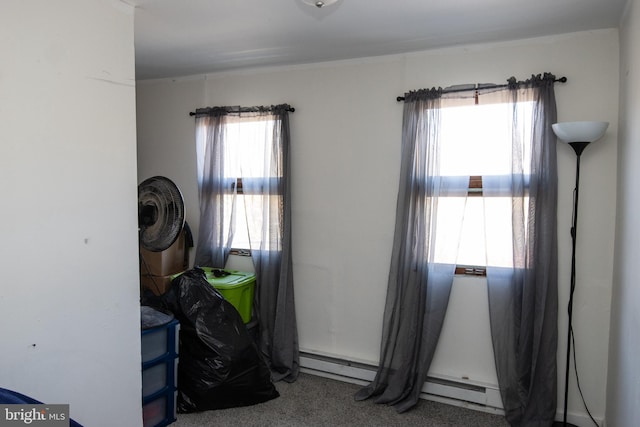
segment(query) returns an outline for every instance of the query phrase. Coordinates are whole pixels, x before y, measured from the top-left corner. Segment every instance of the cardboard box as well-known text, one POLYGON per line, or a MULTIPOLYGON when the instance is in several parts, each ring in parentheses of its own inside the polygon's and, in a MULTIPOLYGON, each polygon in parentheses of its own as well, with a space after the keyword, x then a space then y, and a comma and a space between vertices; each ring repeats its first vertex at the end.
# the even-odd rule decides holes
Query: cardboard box
POLYGON ((141 276, 168 276, 185 271, 188 267, 188 252, 186 246, 186 239, 185 235, 186 231, 182 230, 175 242, 166 250, 159 252, 153 252, 140 247, 140 272, 141 276))
POLYGON ((167 292, 170 288, 173 275, 162 276, 146 275, 141 275, 140 278, 141 287, 151 290, 154 294, 158 296, 162 295, 167 292))

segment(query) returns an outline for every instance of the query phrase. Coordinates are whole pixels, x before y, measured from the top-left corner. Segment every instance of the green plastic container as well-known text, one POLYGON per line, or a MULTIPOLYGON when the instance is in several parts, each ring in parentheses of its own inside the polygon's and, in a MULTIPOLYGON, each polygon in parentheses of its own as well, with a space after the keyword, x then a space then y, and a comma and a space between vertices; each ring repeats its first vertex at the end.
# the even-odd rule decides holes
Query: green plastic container
POLYGON ((234 306, 241 316, 242 320, 246 324, 251 321, 255 284, 255 274, 233 270, 223 270, 214 268, 200 267, 206 274, 207 281, 217 290, 222 294, 224 298, 234 306), (218 277, 213 273, 218 271, 218 277), (224 275, 219 275, 221 270, 224 275))

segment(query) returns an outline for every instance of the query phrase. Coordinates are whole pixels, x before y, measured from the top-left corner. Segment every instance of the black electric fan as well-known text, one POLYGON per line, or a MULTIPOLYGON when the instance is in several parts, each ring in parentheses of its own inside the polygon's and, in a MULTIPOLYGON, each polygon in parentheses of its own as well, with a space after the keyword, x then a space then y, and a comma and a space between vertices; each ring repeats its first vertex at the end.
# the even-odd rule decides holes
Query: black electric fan
POLYGON ((143 181, 138 187, 138 206, 139 240, 141 247, 152 252, 160 252, 169 248, 176 240, 183 229, 185 221, 185 210, 183 197, 180 191, 173 181, 163 176, 154 176, 143 181))

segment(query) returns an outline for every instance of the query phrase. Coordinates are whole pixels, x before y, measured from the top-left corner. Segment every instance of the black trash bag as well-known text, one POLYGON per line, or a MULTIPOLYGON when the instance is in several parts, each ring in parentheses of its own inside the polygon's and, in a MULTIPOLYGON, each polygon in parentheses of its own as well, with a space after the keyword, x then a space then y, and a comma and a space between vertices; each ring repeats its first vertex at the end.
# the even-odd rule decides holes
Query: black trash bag
POLYGON ((173 280, 170 291, 162 296, 163 306, 172 312, 180 323, 180 344, 179 351, 177 412, 186 413, 251 405, 277 398, 279 394, 272 382, 270 371, 235 307, 228 302, 207 280, 203 270, 196 268, 184 273, 173 280))

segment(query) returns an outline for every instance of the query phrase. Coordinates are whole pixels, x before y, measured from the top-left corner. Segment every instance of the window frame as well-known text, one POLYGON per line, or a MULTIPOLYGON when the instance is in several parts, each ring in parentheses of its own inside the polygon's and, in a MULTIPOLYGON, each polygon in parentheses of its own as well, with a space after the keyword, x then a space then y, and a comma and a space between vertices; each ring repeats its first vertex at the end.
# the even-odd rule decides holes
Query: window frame
MULTIPOLYGON (((263 183, 270 180, 281 179, 281 176, 271 176, 267 177, 230 177, 230 185, 225 185, 225 195, 231 195, 242 196, 249 195, 260 196, 264 194, 260 191, 247 191, 247 188, 252 188, 249 185, 245 186, 244 183, 254 182, 263 183)), ((245 124, 256 122, 273 122, 277 121, 271 118, 254 116, 250 113, 246 115, 241 114, 237 116, 233 115, 227 117, 228 121, 225 126, 237 126, 240 128, 245 124)), ((252 248, 232 247, 228 250, 231 255, 252 257, 252 248)), ((253 188, 264 188, 264 185, 257 185, 253 188)))
MULTIPOLYGON (((457 264, 455 268, 455 275, 462 276, 486 277, 487 265, 473 265, 457 264)), ((483 187, 483 175, 471 175, 469 178, 467 197, 489 197, 484 194, 483 187)), ((500 100, 496 102, 491 100, 481 103, 479 101, 478 92, 476 89, 475 96, 472 102, 467 105, 457 105, 453 108, 460 106, 476 107, 481 106, 486 106, 494 104, 501 104, 500 100)), ((525 174, 525 180, 524 187, 526 193, 529 189, 529 176, 525 174)), ((510 175, 491 175, 508 178, 510 175)), ((511 197, 511 194, 504 194, 505 197, 511 197)), ((527 100, 522 102, 531 102, 527 100)))

